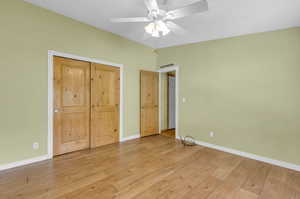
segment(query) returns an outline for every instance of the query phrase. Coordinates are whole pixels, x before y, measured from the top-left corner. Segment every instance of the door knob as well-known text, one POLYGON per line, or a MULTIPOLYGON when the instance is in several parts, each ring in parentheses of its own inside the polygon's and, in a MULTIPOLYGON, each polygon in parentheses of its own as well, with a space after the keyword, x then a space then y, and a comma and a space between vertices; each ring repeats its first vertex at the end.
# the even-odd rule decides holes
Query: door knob
POLYGON ((58 109, 54 109, 54 112, 57 113, 60 111, 58 109))

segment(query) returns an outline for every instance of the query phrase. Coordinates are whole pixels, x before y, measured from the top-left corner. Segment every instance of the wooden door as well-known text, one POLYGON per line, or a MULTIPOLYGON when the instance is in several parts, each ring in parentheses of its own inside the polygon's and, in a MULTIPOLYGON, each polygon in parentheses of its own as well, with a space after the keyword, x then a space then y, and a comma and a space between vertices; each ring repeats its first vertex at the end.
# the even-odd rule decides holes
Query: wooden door
POLYGON ((145 71, 141 71, 140 76, 140 101, 141 99, 140 106, 140 121, 141 135, 142 137, 152 135, 159 134, 159 119, 158 104, 159 80, 159 74, 156 72, 145 71))
POLYGON ((90 147, 89 135, 90 129, 90 63, 86 62, 69 59, 58 57, 54 57, 54 155, 60 155, 66 153, 88 148, 90 147))
POLYGON ((91 113, 91 146, 96 147, 108 144, 119 142, 119 120, 120 88, 120 68, 116 67, 92 63, 91 73, 92 75, 91 94, 92 92, 91 102, 92 106, 91 113))

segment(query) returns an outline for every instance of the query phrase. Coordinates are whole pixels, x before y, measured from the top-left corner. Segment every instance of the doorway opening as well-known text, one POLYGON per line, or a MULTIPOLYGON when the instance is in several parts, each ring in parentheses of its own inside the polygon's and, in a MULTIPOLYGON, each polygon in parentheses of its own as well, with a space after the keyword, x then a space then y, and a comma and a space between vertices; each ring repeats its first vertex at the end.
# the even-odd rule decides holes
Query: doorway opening
POLYGON ((163 135, 168 135, 177 139, 179 139, 179 73, 179 66, 175 65, 167 66, 156 71, 141 71, 140 76, 140 136, 143 137, 162 134, 163 135), (170 89, 166 88, 170 87, 170 89))
POLYGON ((160 75, 160 127, 160 131, 161 135, 175 138, 176 134, 176 71, 174 70, 175 71, 165 72, 161 72, 160 75))

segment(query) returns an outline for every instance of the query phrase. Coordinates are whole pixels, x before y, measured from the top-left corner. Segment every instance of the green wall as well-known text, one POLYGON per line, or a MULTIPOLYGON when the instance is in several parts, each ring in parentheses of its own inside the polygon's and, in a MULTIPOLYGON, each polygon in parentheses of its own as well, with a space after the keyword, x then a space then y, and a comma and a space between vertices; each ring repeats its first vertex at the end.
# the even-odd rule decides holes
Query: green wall
POLYGON ((161 49, 158 50, 158 65, 173 63, 180 65, 180 97, 186 97, 187 103, 180 102, 180 134, 194 136, 197 140, 219 145, 259 155, 300 165, 300 43, 300 28, 290 28, 292 29, 250 35, 232 38, 161 49), (215 137, 208 137, 211 131, 215 132, 215 137))
POLYGON ((0 3, 0 25, 1 29, 0 34, 0 88, 1 92, 0 115, 0 165, 43 155, 47 153, 47 57, 48 50, 53 50, 88 57, 102 59, 108 61, 125 65, 125 130, 126 136, 130 136, 139 132, 139 69, 146 67, 149 69, 155 69, 156 63, 156 55, 152 49, 128 40, 122 38, 111 33, 105 32, 65 17, 32 5, 19 0, 7 0, 0 3), (32 148, 33 142, 40 142, 40 149, 35 152, 32 148))

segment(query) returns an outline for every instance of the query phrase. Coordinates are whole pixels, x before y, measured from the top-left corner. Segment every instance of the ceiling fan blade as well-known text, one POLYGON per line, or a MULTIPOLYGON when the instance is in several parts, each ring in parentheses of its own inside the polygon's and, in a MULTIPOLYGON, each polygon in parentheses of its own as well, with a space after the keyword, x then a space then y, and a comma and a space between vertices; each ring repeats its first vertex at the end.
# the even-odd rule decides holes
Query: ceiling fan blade
POLYGON ((185 17, 186 16, 192 15, 197 13, 204 12, 208 10, 208 5, 207 0, 202 0, 194 3, 181 8, 180 8, 167 12, 167 16, 166 19, 170 19, 171 20, 185 17))
POLYGON ((167 21, 166 24, 169 29, 173 32, 177 34, 182 35, 186 33, 186 30, 185 30, 180 26, 173 22, 169 21, 167 21))
POLYGON ((145 3, 149 11, 155 10, 159 10, 159 6, 158 5, 157 0, 145 0, 145 3))
POLYGON ((111 19, 111 22, 117 23, 128 22, 150 22, 150 20, 146 17, 136 17, 134 18, 115 18, 111 19))

